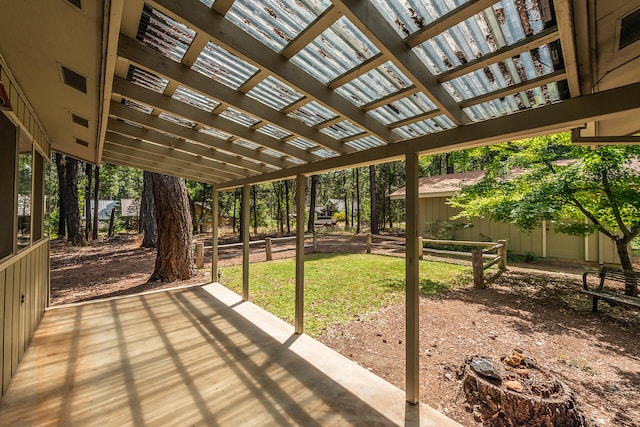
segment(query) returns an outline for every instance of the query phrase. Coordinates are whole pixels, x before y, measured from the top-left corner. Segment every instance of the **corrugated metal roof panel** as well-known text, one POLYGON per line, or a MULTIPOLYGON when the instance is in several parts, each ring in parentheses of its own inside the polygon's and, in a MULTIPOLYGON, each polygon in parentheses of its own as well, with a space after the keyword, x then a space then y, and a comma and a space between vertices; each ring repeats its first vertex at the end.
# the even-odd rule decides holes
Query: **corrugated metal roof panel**
POLYGON ((230 53, 221 47, 209 41, 194 63, 192 69, 210 78, 233 88, 237 89, 253 75, 258 69, 252 65, 230 53))
POLYGON ((464 111, 475 121, 480 121, 513 113, 519 111, 550 104, 560 101, 561 97, 556 83, 552 83, 513 95, 465 108, 464 111))
POLYGON ((159 12, 145 3, 137 34, 137 39, 171 59, 177 62, 181 61, 192 42, 195 35, 195 31, 159 12))
POLYGON ((121 102, 124 105, 144 113, 149 114, 153 111, 153 107, 147 105, 139 102, 124 98, 123 98, 121 102))
POLYGON ((238 139, 233 141, 234 144, 248 148, 254 150, 260 148, 261 146, 252 142, 246 140, 240 139, 238 139))
POLYGON ((393 123, 435 110, 436 108, 432 101, 421 92, 418 93, 377 108, 368 112, 371 115, 377 120, 386 125, 393 123))
POLYGON ((199 132, 225 140, 231 139, 232 135, 214 128, 208 127, 209 126, 205 126, 200 129, 199 128, 199 132))
POLYGON ((338 140, 354 135, 356 135, 364 132, 364 130, 346 120, 330 126, 325 127, 320 131, 338 140))
POLYGON ((283 154, 274 150, 270 149, 266 149, 262 151, 262 153, 278 158, 282 158, 283 156, 283 154))
POLYGON ((248 114, 242 112, 233 108, 228 108, 220 114, 220 116, 228 119, 247 127, 250 127, 259 122, 260 120, 248 114))
POLYGON ((337 115, 315 101, 313 101, 288 114, 291 117, 301 121, 310 126, 314 126, 337 117, 337 115))
POLYGON ((324 148, 312 152, 316 155, 324 159, 338 156, 338 153, 335 152, 324 148))
POLYGON ((167 86, 169 81, 154 74, 134 66, 130 64, 127 75, 127 80, 128 80, 138 85, 158 93, 163 93, 167 86))
POLYGON ((292 58, 292 62, 318 80, 325 84, 343 73, 351 69, 380 52, 344 15, 334 24, 292 58))
POLYGON ((270 75, 247 93, 247 95, 278 111, 303 97, 303 95, 288 85, 271 76, 270 75))
POLYGON ((364 150, 372 148, 378 146, 385 145, 385 143, 377 137, 369 135, 359 139, 347 142, 345 144, 354 148, 357 150, 364 150))
POLYGON ((312 148, 317 147, 317 144, 311 142, 303 138, 299 137, 288 141, 286 143, 298 148, 305 150, 312 148))
POLYGON ((382 65, 337 88, 335 91, 357 106, 363 105, 390 95, 402 89, 412 86, 411 81, 390 61, 382 65))
POLYGON ((214 0, 200 0, 201 2, 209 7, 212 7, 214 3, 214 0))
POLYGON ((181 117, 176 116, 165 112, 162 112, 158 117, 164 120, 166 120, 179 125, 182 126, 189 128, 193 128, 198 124, 194 122, 181 117))
POLYGON ((269 124, 268 124, 264 126, 263 126, 258 129, 257 130, 262 133, 266 134, 273 137, 277 139, 281 139, 287 137, 291 135, 292 134, 288 132, 273 125, 269 124))
POLYGON ((278 52, 306 28, 320 14, 330 6, 331 2, 327 0, 307 0, 303 1, 287 0, 235 0, 231 8, 225 16, 229 20, 261 42, 278 52))
POLYGON ((459 6, 467 2, 467 0, 371 0, 380 12, 401 37, 405 38, 459 6))
POLYGON ((400 135, 404 139, 409 139, 424 135, 438 132, 455 127, 454 123, 445 115, 441 115, 434 118, 420 121, 396 128, 394 131, 400 135))
POLYGON ((420 45, 415 47, 414 51, 434 74, 439 74, 475 59, 480 58, 503 47, 511 45, 527 37, 540 33, 545 27, 537 0, 502 0, 493 6, 428 40, 420 45))
POLYGON ((172 97, 173 98, 190 105, 208 112, 214 111, 212 110, 220 104, 220 103, 211 98, 207 97, 207 96, 193 91, 183 86, 179 86, 174 93, 172 97))

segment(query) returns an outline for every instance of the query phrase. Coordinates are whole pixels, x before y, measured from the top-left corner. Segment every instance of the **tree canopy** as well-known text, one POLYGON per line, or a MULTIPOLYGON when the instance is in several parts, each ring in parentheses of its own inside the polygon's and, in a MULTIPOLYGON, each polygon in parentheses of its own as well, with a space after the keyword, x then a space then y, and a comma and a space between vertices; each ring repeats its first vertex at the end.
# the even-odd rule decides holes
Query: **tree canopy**
POLYGON ((572 145, 568 134, 558 134, 491 146, 492 156, 487 166, 485 178, 475 185, 465 187, 450 200, 451 205, 463 209, 457 217, 487 217, 492 220, 512 223, 524 230, 532 230, 543 220, 554 223, 557 231, 572 235, 585 236, 597 230, 615 242, 623 269, 631 270, 632 266, 626 247, 640 232, 640 146, 603 146, 596 149, 572 145))

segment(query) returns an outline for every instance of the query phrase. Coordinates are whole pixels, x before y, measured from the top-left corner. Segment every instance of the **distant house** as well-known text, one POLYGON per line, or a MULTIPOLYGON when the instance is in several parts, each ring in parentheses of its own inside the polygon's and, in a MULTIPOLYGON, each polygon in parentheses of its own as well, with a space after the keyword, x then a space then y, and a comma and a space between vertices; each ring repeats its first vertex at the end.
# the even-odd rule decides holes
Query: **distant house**
MULTIPOLYGON (((558 233, 554 232, 553 224, 544 222, 530 233, 525 233, 512 224, 489 221, 484 218, 475 218, 470 222, 464 219, 453 221, 450 218, 460 212, 460 209, 452 208, 446 201, 464 186, 478 183, 484 176, 484 171, 474 171, 429 177, 419 178, 418 222, 422 236, 430 234, 430 229, 435 225, 446 223, 456 223, 460 226, 448 228, 454 240, 480 241, 506 239, 509 251, 516 255, 535 254, 537 257, 575 262, 583 262, 619 264, 616 247, 610 239, 600 233, 595 233, 585 238, 558 233)), ((391 200, 405 200, 406 191, 404 187, 391 194, 391 200)))

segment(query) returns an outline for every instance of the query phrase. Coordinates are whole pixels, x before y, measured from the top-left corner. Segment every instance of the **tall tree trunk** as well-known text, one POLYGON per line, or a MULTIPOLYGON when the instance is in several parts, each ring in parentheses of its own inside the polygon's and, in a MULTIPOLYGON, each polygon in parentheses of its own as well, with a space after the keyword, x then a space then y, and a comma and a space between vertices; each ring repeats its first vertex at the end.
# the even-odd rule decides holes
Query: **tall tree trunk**
POLYGON ((143 174, 143 190, 141 199, 140 216, 140 232, 143 234, 142 247, 151 248, 156 248, 158 239, 157 222, 155 204, 152 172, 144 171, 143 174))
POLYGON ((92 166, 90 163, 86 163, 85 168, 85 173, 87 180, 87 184, 85 188, 85 240, 89 241, 92 236, 91 231, 91 226, 92 222, 91 215, 91 199, 92 177, 92 166))
POLYGON ((356 184, 356 193, 357 213, 357 217, 356 234, 359 234, 361 230, 361 222, 360 197, 359 176, 359 168, 355 168, 356 184))
POLYGON ((289 200, 289 180, 285 180, 285 213, 286 217, 287 233, 289 235, 291 234, 289 216, 290 209, 289 200))
POLYGON ((344 199, 345 219, 345 228, 347 228, 349 224, 348 206, 347 201, 348 201, 347 180, 347 172, 345 171, 343 183, 344 183, 344 199))
POLYGON ((371 204, 370 202, 371 232, 373 234, 379 234, 378 216, 377 207, 376 179, 376 172, 375 165, 369 165, 370 181, 370 196, 371 204))
MULTIPOLYGON (((238 189, 240 193, 239 214, 239 240, 240 242, 244 242, 244 210, 249 208, 248 206, 244 206, 242 193, 243 189, 241 188, 239 189, 238 189)), ((248 238, 249 240, 250 242, 250 238, 248 238)))
POLYGON ((446 169, 446 174, 452 174, 455 172, 453 163, 451 161, 450 157, 450 153, 446 152, 448 153, 444 153, 444 161, 446 169))
MULTIPOLYGON (((204 223, 205 215, 205 207, 207 195, 207 185, 206 183, 202 183, 203 189, 201 201, 202 208, 200 213, 200 217, 198 223, 198 232, 201 233, 203 232, 202 228, 204 223)), ((213 214, 213 209, 212 212, 213 214)))
POLYGON ((257 224, 258 220, 257 201, 257 186, 252 184, 251 188, 252 192, 253 210, 253 229, 254 235, 258 234, 257 224))
POLYGON ((83 241, 80 222, 80 218, 78 196, 78 160, 67 156, 62 156, 58 159, 59 154, 56 154, 56 164, 63 167, 63 178, 60 183, 60 191, 65 220, 67 228, 67 239, 75 246, 80 245, 83 241))
MULTIPOLYGON (((390 196, 392 192, 391 189, 391 185, 392 187, 391 181, 392 177, 390 176, 389 177, 388 183, 387 204, 388 210, 389 228, 392 229, 393 227, 393 220, 392 222, 393 211, 391 203, 391 200, 390 196)), ((389 174, 391 175, 391 166, 389 169, 389 174)))
POLYGON ((192 229, 186 185, 184 179, 158 174, 152 174, 154 198, 156 210, 158 238, 157 255, 154 271, 148 281, 154 281, 171 282, 177 280, 185 280, 191 278, 193 266, 193 257, 191 245, 192 241, 192 229))
POLYGON ((98 227, 99 223, 98 221, 99 217, 98 213, 99 197, 100 166, 96 166, 95 170, 94 185, 94 195, 93 193, 94 200, 93 221, 93 225, 92 229, 93 229, 92 237, 93 241, 98 239, 98 227))
POLYGON ((279 234, 283 234, 284 230, 284 226, 282 210, 281 184, 281 183, 272 182, 273 187, 276 198, 276 216, 278 220, 279 234))
POLYGON ((233 232, 235 235, 236 230, 236 226, 237 222, 236 223, 237 205, 237 194, 238 190, 236 188, 233 193, 234 197, 233 202, 233 213, 232 224, 233 232))
POLYGON ((637 296, 637 281, 638 273, 634 272, 632 262, 628 252, 629 241, 626 239, 621 239, 615 241, 618 254, 621 262, 621 266, 625 273, 625 295, 637 296))
POLYGON ((316 229, 314 228, 315 222, 316 195, 317 177, 318 176, 314 175, 311 178, 310 202, 310 206, 309 217, 307 227, 307 232, 312 232, 316 229))
POLYGON ((56 167, 58 179, 59 197, 59 210, 58 233, 58 239, 64 239, 66 235, 66 215, 64 210, 65 206, 64 199, 64 193, 62 190, 65 185, 65 169, 64 156, 56 152, 55 157, 56 167))

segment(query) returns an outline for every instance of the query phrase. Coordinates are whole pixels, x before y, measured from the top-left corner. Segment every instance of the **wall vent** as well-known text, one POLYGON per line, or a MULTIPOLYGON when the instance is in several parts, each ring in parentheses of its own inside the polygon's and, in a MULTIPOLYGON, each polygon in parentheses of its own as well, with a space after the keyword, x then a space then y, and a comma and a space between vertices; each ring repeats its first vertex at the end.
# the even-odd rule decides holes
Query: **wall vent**
POLYGON ((86 78, 76 72, 71 70, 65 66, 61 66, 62 71, 62 75, 64 83, 69 86, 86 94, 87 90, 86 78))
POLYGON ((75 6, 80 9, 82 9, 82 1, 80 0, 67 0, 69 3, 75 6))
POLYGON ((76 143, 85 147, 87 147, 89 146, 89 142, 76 138, 75 137, 75 141, 76 143))
POLYGON ((72 122, 79 125, 84 127, 87 128, 89 127, 89 122, 88 120, 77 115, 72 113, 71 116, 72 122))
POLYGON ((633 12, 627 15, 621 19, 619 43, 618 50, 620 50, 640 40, 640 9, 638 9, 633 12))

